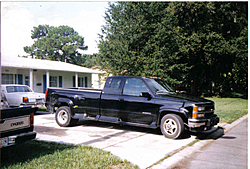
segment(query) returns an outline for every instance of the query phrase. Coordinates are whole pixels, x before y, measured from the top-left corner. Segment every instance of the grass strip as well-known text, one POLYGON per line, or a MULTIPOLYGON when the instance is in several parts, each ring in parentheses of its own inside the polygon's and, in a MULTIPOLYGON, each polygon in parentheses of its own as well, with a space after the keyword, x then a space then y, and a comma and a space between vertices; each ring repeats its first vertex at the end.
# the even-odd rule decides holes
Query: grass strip
POLYGON ((220 122, 231 123, 248 113, 248 101, 247 99, 237 98, 206 98, 215 102, 215 114, 217 114, 220 118, 220 122))
POLYGON ((79 146, 60 144, 51 142, 47 142, 32 140, 19 145, 6 148, 1 150, 1 168, 6 169, 45 169, 43 168, 53 169, 57 168, 64 169, 72 168, 76 169, 97 168, 138 168, 138 166, 132 164, 126 160, 122 160, 116 156, 113 155, 109 152, 104 151, 100 149, 94 148, 88 146, 84 146, 78 145, 79 146))

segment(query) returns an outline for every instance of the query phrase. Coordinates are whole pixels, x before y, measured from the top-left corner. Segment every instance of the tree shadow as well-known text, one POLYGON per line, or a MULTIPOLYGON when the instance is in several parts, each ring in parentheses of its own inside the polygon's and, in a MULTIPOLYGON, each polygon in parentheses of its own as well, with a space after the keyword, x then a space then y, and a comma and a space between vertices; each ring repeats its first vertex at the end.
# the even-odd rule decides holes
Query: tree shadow
POLYGON ((8 147, 1 149, 1 165, 0 167, 8 167, 8 166, 24 162, 30 161, 33 159, 50 154, 52 154, 55 152, 62 151, 66 149, 71 149, 76 147, 75 145, 54 143, 55 142, 46 142, 34 140, 32 140, 14 146, 8 147))

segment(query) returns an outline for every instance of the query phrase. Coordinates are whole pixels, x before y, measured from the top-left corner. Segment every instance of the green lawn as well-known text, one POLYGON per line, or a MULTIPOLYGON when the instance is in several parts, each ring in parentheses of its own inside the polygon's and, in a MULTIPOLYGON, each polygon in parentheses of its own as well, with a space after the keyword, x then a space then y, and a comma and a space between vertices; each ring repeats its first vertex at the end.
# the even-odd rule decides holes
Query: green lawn
POLYGON ((1 150, 1 168, 22 169, 55 169, 53 168, 64 169, 72 168, 76 169, 80 168, 84 169, 93 168, 138 168, 137 166, 133 165, 126 160, 122 160, 108 152, 104 151, 100 149, 94 148, 87 146, 83 146, 65 145, 61 144, 44 142, 40 141, 32 140, 16 146, 14 146, 1 150))
POLYGON ((222 122, 231 123, 244 115, 248 113, 248 101, 247 99, 237 98, 206 98, 215 102, 215 114, 217 114, 220 118, 220 122, 222 122))
POLYGON ((39 106, 38 111, 47 111, 46 107, 40 107, 39 106))

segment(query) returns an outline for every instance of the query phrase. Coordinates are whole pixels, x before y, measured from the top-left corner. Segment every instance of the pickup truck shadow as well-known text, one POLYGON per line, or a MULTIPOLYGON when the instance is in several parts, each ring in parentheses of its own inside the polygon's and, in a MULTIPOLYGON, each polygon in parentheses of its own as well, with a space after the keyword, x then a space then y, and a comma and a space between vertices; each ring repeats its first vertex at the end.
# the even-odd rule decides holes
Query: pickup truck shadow
POLYGON ((126 125, 122 125, 115 123, 104 122, 96 121, 86 120, 82 120, 78 122, 77 125, 87 126, 91 126, 104 128, 113 129, 123 130, 137 132, 141 132, 153 134, 158 135, 162 135, 162 134, 159 128, 155 129, 140 127, 126 125))
MULTIPOLYGON (((122 125, 115 123, 104 122, 96 121, 86 120, 82 120, 78 122, 77 127, 78 125, 87 126, 91 126, 104 128, 113 129, 123 130, 127 131, 136 132, 141 132, 151 134, 158 135, 162 135, 164 137, 160 130, 160 128, 155 129, 142 127, 132 126, 126 125, 122 125)), ((186 139, 191 137, 190 133, 191 132, 185 131, 183 135, 180 139, 186 139)))
MULTIPOLYGON (((130 131, 135 132, 140 132, 152 134, 157 135, 161 135, 163 136, 160 130, 160 128, 155 129, 140 127, 126 125, 122 125, 114 123, 103 122, 87 120, 80 120, 77 125, 88 126, 92 126, 106 128, 122 130, 130 131)), ((186 130, 185 131, 182 137, 178 139, 187 139, 191 137, 191 135, 195 135, 197 140, 198 139, 203 140, 214 139, 214 140, 219 138, 223 136, 224 134, 224 129, 220 127, 210 131, 197 134, 196 133, 192 133, 186 130)))
POLYGON ((224 129, 220 127, 216 128, 213 130, 214 131, 202 133, 196 134, 196 139, 204 140, 213 139, 215 140, 222 137, 223 138, 222 136, 224 135, 224 129))

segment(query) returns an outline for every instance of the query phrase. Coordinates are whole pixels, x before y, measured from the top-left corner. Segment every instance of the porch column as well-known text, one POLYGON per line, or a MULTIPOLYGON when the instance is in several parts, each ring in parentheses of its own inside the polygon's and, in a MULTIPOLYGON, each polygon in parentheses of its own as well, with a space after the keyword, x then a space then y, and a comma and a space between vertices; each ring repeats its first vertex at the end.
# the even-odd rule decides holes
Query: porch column
POLYGON ((78 73, 75 73, 75 86, 77 89, 78 85, 78 73))
POLYGON ((33 90, 33 70, 31 68, 29 71, 29 84, 31 89, 33 90))
POLYGON ((46 85, 48 89, 50 86, 50 78, 49 71, 46 71, 46 85))
POLYGON ((95 89, 99 89, 100 87, 100 85, 99 74, 95 73, 92 73, 91 76, 91 87, 93 87, 95 89))

